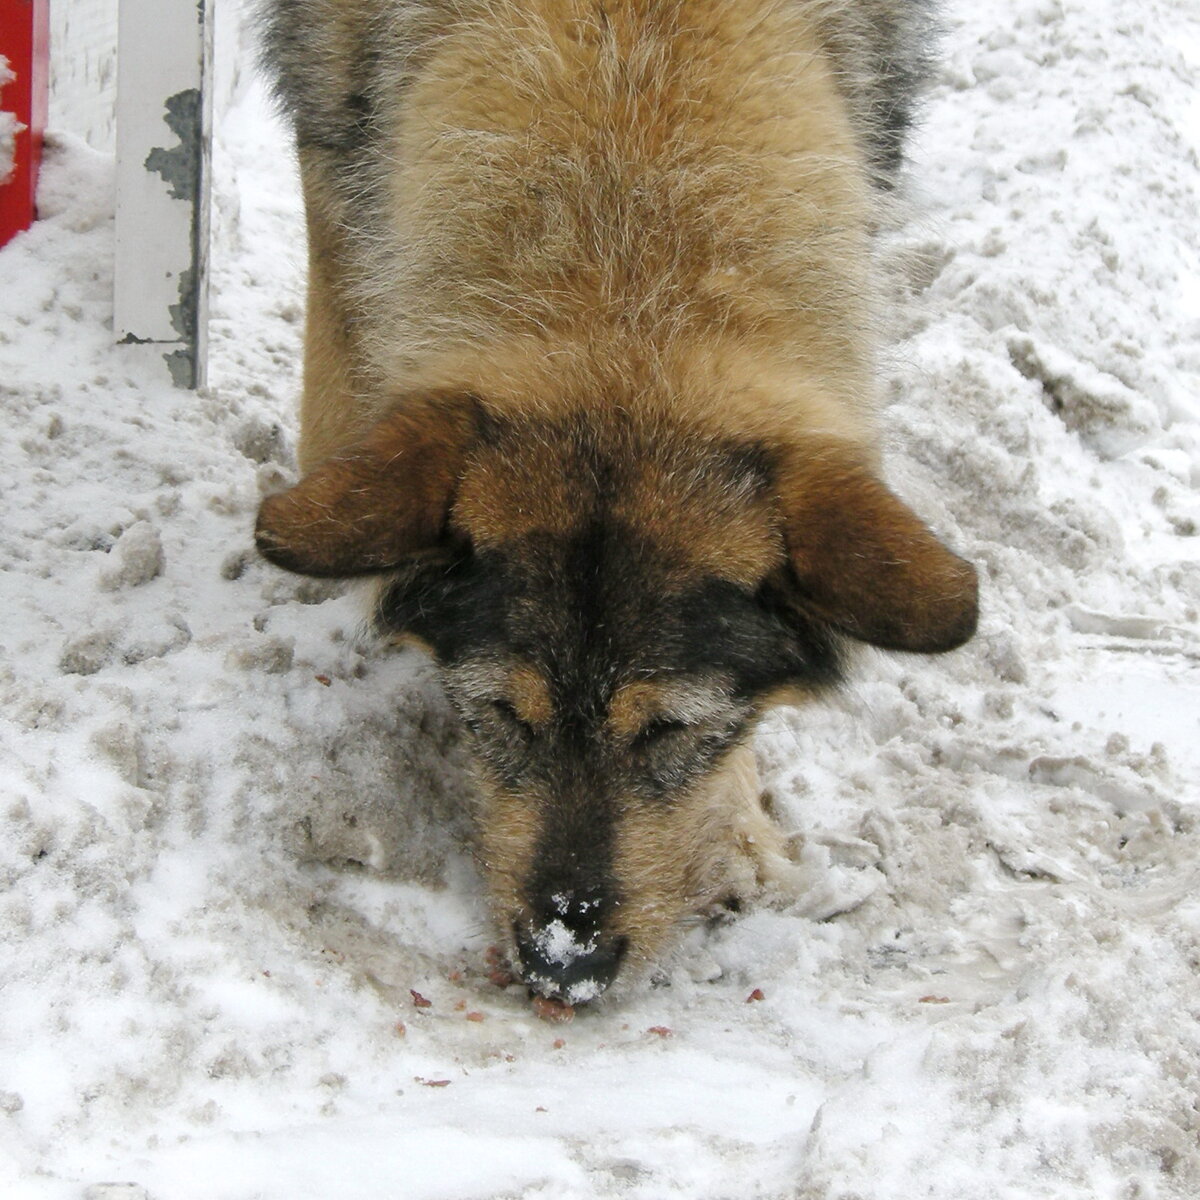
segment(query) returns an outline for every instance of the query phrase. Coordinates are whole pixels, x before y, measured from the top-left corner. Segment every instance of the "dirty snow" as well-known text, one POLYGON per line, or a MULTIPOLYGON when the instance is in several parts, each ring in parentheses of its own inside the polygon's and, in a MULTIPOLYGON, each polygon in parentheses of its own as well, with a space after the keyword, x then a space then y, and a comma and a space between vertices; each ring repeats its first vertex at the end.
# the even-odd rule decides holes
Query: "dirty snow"
POLYGON ((243 86, 218 122, 212 385, 200 396, 173 390, 111 343, 113 159, 60 135, 43 172, 42 221, 0 253, 0 612, 0 1194, 18 1198, 156 1200, 764 1197, 800 1200, 1190 1200, 1200 1193, 1200 621, 1200 115, 1194 96, 1200 21, 1190 0, 1017 0, 1008 7, 958 0, 948 8, 944 64, 915 153, 913 213, 887 247, 897 272, 895 349, 887 361, 889 465, 895 484, 983 573, 984 617, 978 640, 942 660, 867 655, 852 686, 827 706, 773 716, 758 739, 764 779, 796 846, 809 900, 689 933, 658 979, 619 989, 563 1027, 537 1022, 521 990, 489 984, 482 888, 469 856, 461 734, 418 653, 382 654, 363 633, 356 596, 270 570, 252 554, 250 531, 259 496, 291 476, 303 302, 301 222, 291 163, 257 88, 243 86))

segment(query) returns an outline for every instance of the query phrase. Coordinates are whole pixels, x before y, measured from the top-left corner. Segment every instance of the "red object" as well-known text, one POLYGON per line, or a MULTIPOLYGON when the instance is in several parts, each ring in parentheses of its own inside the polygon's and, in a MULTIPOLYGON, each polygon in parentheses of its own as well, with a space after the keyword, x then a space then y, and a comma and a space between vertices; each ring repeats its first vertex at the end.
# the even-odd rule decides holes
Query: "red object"
POLYGON ((14 113, 23 128, 16 135, 15 170, 7 182, 0 185, 0 247, 30 225, 36 214, 36 188, 47 112, 49 48, 48 0, 0 0, 0 52, 17 78, 0 88, 0 111, 14 113))

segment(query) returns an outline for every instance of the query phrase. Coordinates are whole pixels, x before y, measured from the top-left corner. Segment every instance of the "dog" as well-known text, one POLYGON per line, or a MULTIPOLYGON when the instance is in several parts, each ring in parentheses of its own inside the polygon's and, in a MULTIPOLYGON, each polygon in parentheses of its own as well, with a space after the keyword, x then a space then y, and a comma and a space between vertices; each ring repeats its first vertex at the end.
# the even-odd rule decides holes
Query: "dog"
POLYGON ((480 782, 479 851, 500 936, 532 995, 563 1006, 587 1003, 661 954, 682 919, 763 888, 787 863, 782 836, 763 812, 750 741, 757 720, 776 703, 807 703, 838 681, 853 643, 932 655, 964 644, 977 626, 977 575, 881 482, 873 365, 872 236, 882 197, 893 185, 931 44, 929 11, 921 0, 267 0, 264 53, 295 135, 307 217, 309 275, 298 484, 262 502, 255 535, 262 555, 282 568, 314 577, 378 576, 373 615, 383 633, 427 645, 472 742, 480 782))

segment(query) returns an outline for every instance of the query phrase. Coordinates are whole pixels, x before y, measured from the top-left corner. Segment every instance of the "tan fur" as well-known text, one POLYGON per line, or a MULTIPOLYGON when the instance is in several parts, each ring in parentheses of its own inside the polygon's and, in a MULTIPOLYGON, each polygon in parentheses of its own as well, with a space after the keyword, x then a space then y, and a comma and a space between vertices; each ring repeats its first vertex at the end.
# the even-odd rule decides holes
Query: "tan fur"
MULTIPOLYGON (((728 479, 712 475, 704 456, 711 448, 704 438, 685 439, 686 431, 664 421, 658 453, 637 450, 619 429, 602 441, 620 467, 609 511, 611 518, 655 543, 676 568, 667 577, 679 585, 711 575, 752 586, 784 558, 784 544, 775 523, 775 497, 767 491, 754 496, 730 487, 728 479)), ((483 443, 473 448, 458 480, 452 507, 452 523, 480 549, 509 546, 523 537, 564 536, 579 528, 591 496, 585 481, 564 468, 561 443, 543 440, 536 428, 516 446, 511 439, 498 448, 483 443)))
POLYGON ((638 463, 638 471, 614 501, 613 516, 675 555, 681 564, 673 579, 692 582, 707 576, 725 579, 752 587, 782 560, 784 547, 774 521, 774 497, 768 491, 754 498, 735 492, 725 480, 712 479, 699 464, 682 465, 649 458, 638 463))
POLYGON ((786 452, 778 474, 784 532, 792 568, 815 610, 859 637, 885 647, 937 651, 959 645, 974 630, 978 584, 975 569, 944 547, 920 520, 877 479, 856 447, 821 439, 801 439, 786 452))
POLYGON ((505 695, 519 719, 532 728, 538 730, 545 728, 553 718, 554 708, 549 684, 545 676, 535 668, 527 664, 519 664, 508 673, 505 695))
POLYGON ((459 402, 449 406, 442 397, 409 397, 406 406, 377 423, 351 451, 328 458, 291 490, 266 498, 260 510, 257 528, 259 547, 282 565, 301 564, 308 574, 349 575, 386 568, 436 542, 443 529, 448 497, 475 429, 473 411, 459 402))
POLYGON ((591 0, 478 0, 462 4, 394 114, 389 227, 395 240, 349 282, 338 268, 337 208, 314 182, 305 186, 316 234, 310 310, 314 323, 313 370, 305 385, 302 457, 306 466, 351 443, 397 396, 432 388, 483 392, 498 410, 601 409, 607 403, 661 408, 712 427, 778 441, 813 427, 869 441, 871 396, 867 259, 868 191, 861 159, 824 58, 799 7, 768 0, 621 0, 600 7, 591 0), (360 321, 353 339, 341 333, 348 312, 360 321))
POLYGON ((513 920, 526 913, 524 888, 532 869, 540 831, 540 813, 527 795, 498 787, 484 776, 478 778, 479 803, 478 822, 478 858, 484 869, 496 924, 504 937, 510 941, 513 920))
POLYGON ((354 378, 361 373, 363 357, 353 335, 349 291, 346 281, 346 250, 336 230, 336 212, 319 165, 301 158, 301 174, 305 199, 308 242, 308 286, 303 389, 300 414, 302 435, 299 450, 299 465, 305 473, 366 431, 359 412, 359 400, 365 389, 354 378))
POLYGON ((578 519, 578 503, 573 480, 564 474, 555 446, 532 440, 519 447, 520 461, 516 470, 510 456, 486 446, 475 447, 454 495, 455 522, 481 550, 496 547, 535 533, 541 536, 564 535, 574 527, 578 519))
POLYGON ((629 740, 636 736, 650 721, 664 711, 666 698, 664 685, 655 681, 638 680, 624 685, 617 690, 610 704, 607 722, 612 735, 619 740, 629 740))
POLYGON ((607 725, 616 742, 629 742, 658 720, 698 726, 719 719, 726 714, 726 706, 718 681, 690 679, 686 681, 656 680, 635 680, 617 688, 608 706, 607 725))
POLYGON ((620 824, 615 860, 616 871, 638 903, 622 906, 613 929, 627 938, 639 957, 652 960, 678 919, 726 900, 746 901, 765 894, 786 898, 797 889, 799 873, 790 859, 782 832, 763 810, 756 762, 752 746, 746 743, 732 750, 714 772, 667 815, 649 808, 631 811, 620 824))

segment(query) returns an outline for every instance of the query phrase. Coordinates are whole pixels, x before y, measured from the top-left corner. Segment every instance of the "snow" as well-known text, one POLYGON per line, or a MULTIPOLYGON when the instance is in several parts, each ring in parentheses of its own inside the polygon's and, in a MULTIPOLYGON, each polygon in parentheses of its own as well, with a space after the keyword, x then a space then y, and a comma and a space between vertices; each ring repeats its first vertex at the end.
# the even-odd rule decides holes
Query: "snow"
MULTIPOLYGON (((577 933, 567 926, 563 920, 555 919, 532 934, 532 946, 544 962, 561 967, 568 967, 580 958, 594 954, 598 948, 596 937, 581 941, 577 933)), ((573 982, 560 992, 563 1003, 570 1006, 594 1001, 604 988, 596 979, 582 978, 573 982)), ((553 988, 556 981, 545 977, 527 967, 523 979, 531 985, 553 988)), ((551 899, 556 901, 560 912, 566 912, 569 902, 566 897, 557 896, 551 899)), ((552 1002, 547 1012, 556 1012, 552 1002)), ((562 1014, 570 1019, 568 1011, 562 1014)), ((581 907, 586 909, 587 901, 581 907)))
POLYGON ((563 966, 569 965, 581 956, 593 953, 596 948, 595 938, 581 943, 574 932, 565 925, 563 921, 556 919, 534 935, 534 946, 547 962, 563 966))
MULTIPOLYGON (((9 181, 15 167, 16 138, 24 127, 13 112, 0 110, 0 186, 9 181)), ((4 55, 0 55, 0 91, 17 79, 8 60, 4 55)))
POLYGON ((287 577, 254 557, 250 532, 259 496, 291 476, 303 304, 301 219, 291 160, 257 87, 241 86, 218 123, 211 387, 199 395, 174 390, 111 342, 113 159, 60 132, 43 171, 40 221, 0 253, 0 612, 0 1194, 23 1198, 152 1200, 764 1197, 794 1200, 1190 1200, 1200 1193, 1200 827, 1200 225, 1200 122, 1194 89, 1200 21, 1188 0, 1019 0, 1006 8, 960 0, 948 6, 944 64, 914 154, 912 210, 888 241, 894 347, 885 366, 891 479, 982 572, 984 605, 979 638, 940 660, 866 654, 848 689, 823 707, 778 712, 757 740, 764 781, 796 845, 804 898, 687 932, 656 978, 619 986, 564 1026, 537 1021, 521 989, 489 984, 484 894, 467 849, 465 762, 459 731, 423 657, 372 645, 354 592, 287 577))

